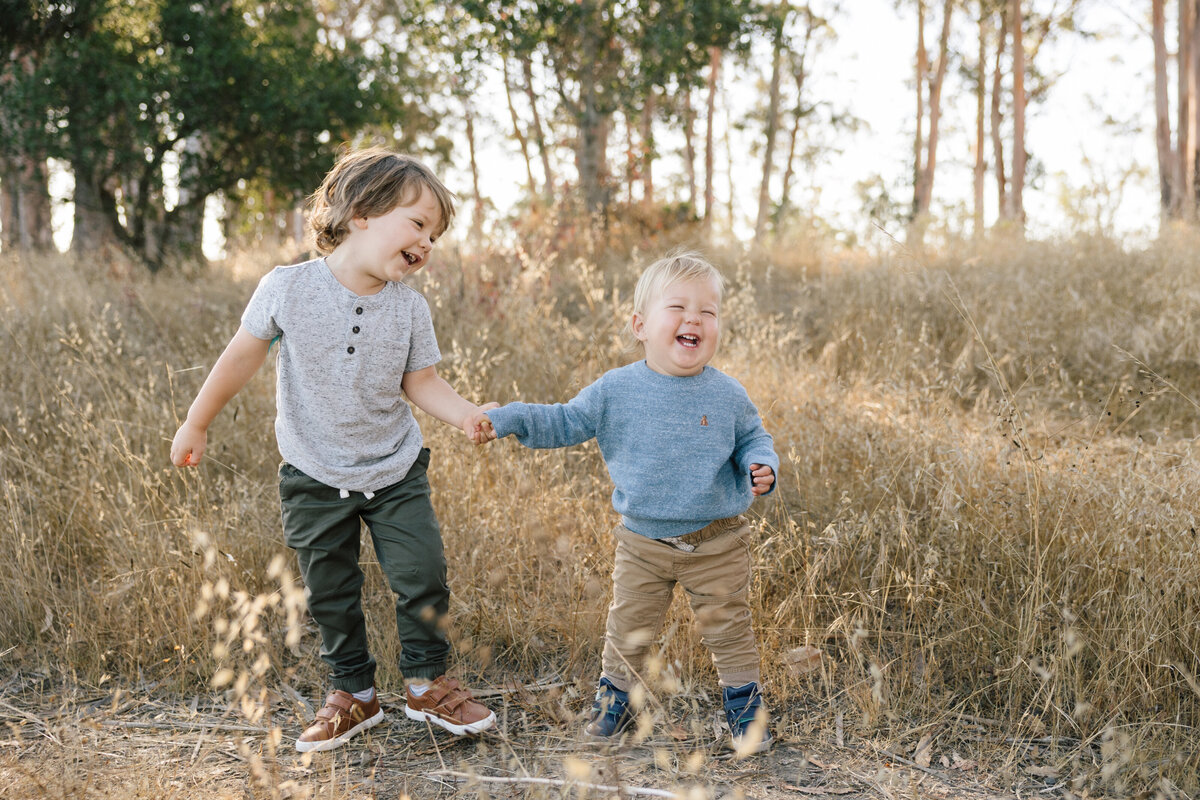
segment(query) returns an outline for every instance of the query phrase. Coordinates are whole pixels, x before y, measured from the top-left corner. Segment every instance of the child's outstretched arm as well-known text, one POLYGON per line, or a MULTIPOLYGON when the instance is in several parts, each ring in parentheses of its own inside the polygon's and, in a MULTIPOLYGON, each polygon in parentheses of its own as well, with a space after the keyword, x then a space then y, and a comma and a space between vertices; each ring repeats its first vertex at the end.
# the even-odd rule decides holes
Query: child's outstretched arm
POLYGON ((566 404, 532 404, 513 402, 487 413, 490 426, 485 429, 488 439, 513 435, 526 447, 544 449, 564 447, 582 443, 596 436, 598 425, 602 415, 602 390, 598 387, 604 378, 583 389, 578 395, 566 404))
POLYGON ((422 369, 407 373, 402 380, 401 388, 408 398, 422 410, 434 417, 461 430, 476 443, 481 443, 477 437, 477 416, 484 410, 498 407, 498 403, 489 403, 482 406, 477 406, 459 395, 450 384, 437 374, 436 367, 431 365, 422 369))
POLYGON ((208 427, 223 408, 244 386, 265 361, 271 341, 257 338, 240 326, 212 369, 191 406, 186 419, 175 434, 170 453, 172 463, 177 466, 197 466, 200 462, 206 447, 208 427))

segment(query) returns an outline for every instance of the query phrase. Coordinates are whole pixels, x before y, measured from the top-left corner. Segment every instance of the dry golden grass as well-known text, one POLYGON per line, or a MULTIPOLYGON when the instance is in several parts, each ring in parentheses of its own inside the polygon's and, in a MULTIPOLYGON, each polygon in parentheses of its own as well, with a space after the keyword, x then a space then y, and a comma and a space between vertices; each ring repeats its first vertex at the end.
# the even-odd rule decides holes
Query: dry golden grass
MULTIPOLYGON (((781 745, 816 752, 834 746, 897 754, 945 776, 986 762, 992 788, 1030 781, 1079 794, 1193 796, 1200 790, 1200 546, 1197 542, 1200 347, 1200 241, 1179 232, 1145 251, 1125 252, 1103 240, 1024 245, 1000 242, 923 261, 900 251, 880 263, 833 255, 713 253, 731 281, 719 367, 741 379, 758 404, 782 458, 780 490, 755 506, 755 619, 781 745), (805 645, 821 650, 819 662, 793 654, 805 645)), ((210 696, 227 721, 293 736, 302 714, 278 716, 280 691, 320 700, 323 673, 279 529, 273 433, 273 368, 264 369, 214 423, 204 467, 184 472, 168 466, 167 443, 270 259, 258 254, 199 278, 119 276, 63 258, 0 260, 0 316, 7 355, 0 363, 0 652, 10 753, 28 745, 38 691, 72 709, 94 696, 210 696)), ((430 479, 450 558, 452 625, 460 673, 480 689, 549 681, 558 689, 522 693, 497 754, 569 736, 596 678, 611 568, 609 481, 595 446, 534 452, 507 440, 478 451, 459 433, 421 416, 434 455, 430 479)), ((637 270, 667 244, 619 254, 533 232, 513 249, 469 256, 443 252, 419 283, 433 306, 448 381, 475 400, 560 401, 627 358, 618 337, 637 270)), ((715 676, 677 601, 646 702, 658 775, 695 775, 697 743, 711 739, 715 676)), ((250 792, 273 796, 353 792, 316 768, 297 778, 273 752, 278 734, 263 734, 238 760, 250 792)), ((382 688, 399 687, 390 598, 376 567, 370 567, 366 592, 382 688)), ((85 795, 104 769, 93 765, 77 782, 41 783, 45 793, 85 795)), ((166 779, 117 791, 132 797, 173 795, 166 779)), ((0 753, 0 775, 28 776, 0 753)), ((567 775, 587 769, 558 757, 567 775)))

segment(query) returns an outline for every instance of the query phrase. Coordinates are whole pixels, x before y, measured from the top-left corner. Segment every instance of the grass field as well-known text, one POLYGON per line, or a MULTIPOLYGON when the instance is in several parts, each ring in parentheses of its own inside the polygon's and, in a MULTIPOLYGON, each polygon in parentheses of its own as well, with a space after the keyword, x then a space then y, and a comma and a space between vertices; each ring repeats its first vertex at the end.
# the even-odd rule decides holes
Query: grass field
MULTIPOLYGON (((740 379, 758 405, 782 459, 779 490, 754 506, 755 619, 780 745, 804 749, 872 742, 937 772, 976 759, 1005 787, 1031 775, 1056 795, 1196 797, 1200 789, 1200 549, 1196 529, 1200 507, 1200 240, 1180 232, 1136 253, 1099 239, 1030 244, 996 242, 926 257, 897 250, 878 259, 791 247, 760 255, 710 251, 730 281, 716 366, 740 379)), ((316 703, 325 690, 317 646, 279 529, 273 432, 273 365, 263 370, 214 423, 204 466, 186 473, 168 465, 168 441, 236 322, 258 276, 287 256, 245 254, 201 275, 157 277, 63 257, 0 257, 0 610, 1 715, 10 727, 0 769, 29 795, 70 793, 30 774, 32 698, 208 695, 227 705, 227 720, 262 725, 283 686, 316 703)), ((418 415, 433 456, 431 478, 449 557, 457 670, 475 687, 556 684, 521 709, 531 736, 567 736, 577 726, 598 670, 612 556, 610 486, 595 445, 531 452, 508 440, 477 450, 457 431, 418 415)), ((520 247, 475 254, 444 251, 415 283, 430 300, 444 359, 438 371, 472 400, 560 402, 628 357, 619 338, 636 274, 666 243, 619 253, 529 235, 520 247)), ((657 728, 711 715, 715 675, 678 600, 651 675, 646 712, 657 728)), ((389 593, 372 564, 366 589, 382 688, 399 687, 389 593)), ((248 794, 282 796, 270 734, 242 762, 248 794)), ((80 748, 67 757, 88 786, 103 786, 102 766, 81 764, 80 748)), ((151 783, 125 796, 164 796, 151 783)))

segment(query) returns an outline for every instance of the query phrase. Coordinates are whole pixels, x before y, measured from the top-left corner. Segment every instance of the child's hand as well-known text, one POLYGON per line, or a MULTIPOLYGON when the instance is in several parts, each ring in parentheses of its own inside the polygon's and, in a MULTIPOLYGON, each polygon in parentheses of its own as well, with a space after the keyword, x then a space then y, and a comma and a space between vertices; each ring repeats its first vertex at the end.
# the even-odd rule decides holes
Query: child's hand
POLYGON ((463 428, 467 436, 477 445, 482 445, 497 438, 490 420, 485 413, 488 410, 500 407, 498 403, 491 402, 478 407, 464 419, 463 428))
POLYGON ((171 462, 177 467, 196 466, 200 463, 206 448, 207 434, 205 430, 185 422, 178 430, 173 440, 170 453, 171 462))
POLYGON ((751 464, 750 469, 752 477, 752 492, 754 496, 760 496, 770 491, 775 481, 775 476, 771 467, 757 464, 751 464))

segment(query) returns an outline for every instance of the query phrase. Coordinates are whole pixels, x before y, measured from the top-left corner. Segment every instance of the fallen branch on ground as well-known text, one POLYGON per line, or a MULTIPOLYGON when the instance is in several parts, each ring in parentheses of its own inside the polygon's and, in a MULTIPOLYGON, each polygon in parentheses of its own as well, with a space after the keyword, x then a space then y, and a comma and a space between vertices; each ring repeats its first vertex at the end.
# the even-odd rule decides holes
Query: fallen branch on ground
POLYGON ((561 788, 571 786, 594 790, 618 793, 625 795, 633 795, 666 798, 678 798, 678 794, 672 791, 649 788, 618 786, 587 783, 570 780, 528 777, 501 777, 483 776, 447 770, 439 770, 429 775, 443 777, 450 777, 487 783, 508 784, 531 784, 552 786, 561 788))

